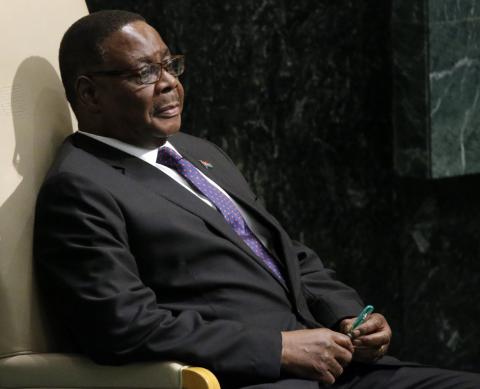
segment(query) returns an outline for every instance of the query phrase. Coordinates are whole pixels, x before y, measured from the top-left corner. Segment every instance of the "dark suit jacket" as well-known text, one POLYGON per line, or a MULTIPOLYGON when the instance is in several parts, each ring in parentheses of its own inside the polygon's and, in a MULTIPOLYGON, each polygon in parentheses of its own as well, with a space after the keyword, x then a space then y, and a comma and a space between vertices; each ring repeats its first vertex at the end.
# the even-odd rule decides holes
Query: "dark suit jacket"
POLYGON ((335 279, 332 271, 325 269, 320 260, 311 250, 291 240, 276 220, 264 208, 230 159, 216 145, 182 133, 174 136, 169 141, 188 159, 226 191, 271 232, 276 256, 286 275, 287 285, 281 284, 233 231, 220 214, 160 171, 143 161, 81 134, 74 134, 66 140, 40 191, 37 204, 34 252, 38 265, 40 280, 49 300, 54 304, 82 350, 101 363, 121 363, 140 360, 173 359, 210 368, 224 381, 236 376, 236 382, 265 382, 277 380, 280 375, 281 331, 309 327, 331 327, 342 318, 357 315, 363 306, 356 292, 335 279), (208 160, 214 168, 206 169, 198 160, 208 160))

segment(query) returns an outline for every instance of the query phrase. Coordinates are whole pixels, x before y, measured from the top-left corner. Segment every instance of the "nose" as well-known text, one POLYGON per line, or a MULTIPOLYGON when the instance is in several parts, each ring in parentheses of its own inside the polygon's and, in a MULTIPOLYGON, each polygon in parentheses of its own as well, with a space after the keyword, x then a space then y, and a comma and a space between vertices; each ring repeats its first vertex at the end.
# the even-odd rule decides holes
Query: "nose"
POLYGON ((155 87, 156 91, 159 93, 167 93, 172 90, 176 88, 179 82, 178 78, 172 75, 167 71, 163 69, 160 79, 156 82, 155 87))

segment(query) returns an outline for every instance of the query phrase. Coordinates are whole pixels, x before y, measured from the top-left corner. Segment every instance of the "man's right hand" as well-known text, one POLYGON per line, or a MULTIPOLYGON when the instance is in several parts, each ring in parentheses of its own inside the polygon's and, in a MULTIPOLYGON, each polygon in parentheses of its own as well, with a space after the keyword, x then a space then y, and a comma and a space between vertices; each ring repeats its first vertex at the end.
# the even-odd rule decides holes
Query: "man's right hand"
POLYGON ((354 349, 349 337, 343 334, 324 328, 319 329, 310 329, 282 332, 282 352, 281 363, 284 370, 299 377, 316 380, 328 384, 333 384, 338 377, 343 373, 343 369, 351 360, 354 349))

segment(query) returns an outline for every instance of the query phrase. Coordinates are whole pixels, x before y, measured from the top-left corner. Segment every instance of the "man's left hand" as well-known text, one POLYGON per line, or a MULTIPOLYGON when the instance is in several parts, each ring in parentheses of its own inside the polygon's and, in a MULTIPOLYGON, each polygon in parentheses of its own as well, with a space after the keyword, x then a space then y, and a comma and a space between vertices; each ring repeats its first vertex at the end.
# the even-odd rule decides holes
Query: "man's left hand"
MULTIPOLYGON (((352 341, 355 350, 353 356, 353 360, 359 362, 370 363, 375 361, 382 357, 387 352, 392 335, 391 328, 383 315, 376 313, 372 313, 363 324, 353 331, 352 341)), ((340 332, 347 334, 356 318, 349 318, 341 321, 340 326, 340 332)))

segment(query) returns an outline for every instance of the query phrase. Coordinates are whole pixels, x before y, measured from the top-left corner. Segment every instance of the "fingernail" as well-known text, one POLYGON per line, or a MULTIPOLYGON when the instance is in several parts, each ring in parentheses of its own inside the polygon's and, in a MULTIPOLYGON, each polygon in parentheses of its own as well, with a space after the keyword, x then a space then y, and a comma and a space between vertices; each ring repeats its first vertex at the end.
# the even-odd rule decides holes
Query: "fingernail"
POLYGON ((353 336, 356 337, 360 336, 360 331, 358 330, 354 330, 353 332, 353 336))
POLYGON ((353 345, 358 346, 360 346, 362 343, 362 341, 357 339, 352 341, 353 345))

